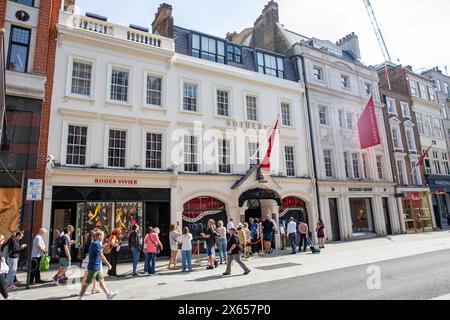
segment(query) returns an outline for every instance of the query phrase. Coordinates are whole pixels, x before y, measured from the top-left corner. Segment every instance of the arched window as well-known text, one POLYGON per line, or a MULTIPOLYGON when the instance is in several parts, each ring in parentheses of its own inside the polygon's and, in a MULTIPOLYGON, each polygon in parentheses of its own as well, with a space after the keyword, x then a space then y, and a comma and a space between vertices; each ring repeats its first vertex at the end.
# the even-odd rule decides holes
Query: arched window
POLYGON ((308 216, 305 202, 299 198, 295 197, 287 197, 282 200, 282 204, 279 208, 279 212, 280 224, 284 222, 287 224, 290 218, 293 217, 296 222, 302 220, 308 224, 309 224, 308 220, 308 216))

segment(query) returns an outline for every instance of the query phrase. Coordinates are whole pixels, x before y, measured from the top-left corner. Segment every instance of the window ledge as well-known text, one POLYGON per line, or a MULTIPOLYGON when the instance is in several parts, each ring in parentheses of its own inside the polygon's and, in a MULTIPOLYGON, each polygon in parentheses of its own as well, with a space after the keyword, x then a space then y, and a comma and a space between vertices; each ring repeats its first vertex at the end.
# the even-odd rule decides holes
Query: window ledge
POLYGON ((105 103, 106 106, 111 106, 109 105, 116 106, 127 107, 131 109, 133 108, 133 106, 132 104, 128 102, 124 102, 112 100, 107 100, 105 103))
POLYGON ((180 110, 181 115, 182 114, 186 114, 199 116, 203 116, 203 113, 202 112, 194 111, 180 110))
POLYGON ((293 125, 289 126, 285 125, 281 125, 281 127, 286 129, 295 130, 297 129, 296 126, 293 125))
POLYGON ((155 105, 143 105, 142 108, 143 110, 152 111, 162 112, 167 113, 168 111, 168 109, 164 107, 155 105))
POLYGON ((71 99, 75 100, 86 101, 93 103, 97 100, 95 98, 91 96, 87 96, 72 94, 66 94, 64 98, 65 98, 65 100, 71 99))

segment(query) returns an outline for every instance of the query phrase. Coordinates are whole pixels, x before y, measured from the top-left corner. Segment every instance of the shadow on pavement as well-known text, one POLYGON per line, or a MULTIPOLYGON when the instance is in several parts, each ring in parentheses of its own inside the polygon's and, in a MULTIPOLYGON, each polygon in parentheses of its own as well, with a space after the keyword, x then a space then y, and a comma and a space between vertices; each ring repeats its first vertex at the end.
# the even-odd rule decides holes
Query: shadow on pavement
POLYGON ((216 280, 233 278, 238 277, 245 276, 241 274, 239 275, 225 276, 219 275, 215 276, 211 276, 200 278, 190 280, 186 280, 186 282, 203 282, 216 280))

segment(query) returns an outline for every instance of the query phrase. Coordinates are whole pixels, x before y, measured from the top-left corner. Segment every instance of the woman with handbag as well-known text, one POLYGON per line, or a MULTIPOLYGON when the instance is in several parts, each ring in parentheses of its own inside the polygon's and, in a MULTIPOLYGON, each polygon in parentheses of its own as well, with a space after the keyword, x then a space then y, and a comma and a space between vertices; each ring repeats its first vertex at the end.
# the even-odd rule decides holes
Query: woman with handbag
POLYGON ((117 229, 114 229, 110 237, 109 236, 108 244, 110 248, 111 252, 110 253, 110 261, 109 261, 112 267, 108 272, 108 275, 112 277, 119 277, 117 274, 117 267, 121 243, 120 239, 122 234, 122 230, 119 228, 115 228, 117 229))
POLYGON ((169 263, 168 268, 170 270, 178 270, 177 262, 179 247, 177 240, 181 235, 181 233, 178 225, 172 224, 170 227, 170 231, 169 235, 171 254, 169 263))
MULTIPOLYGON (((11 299, 8 294, 7 289, 6 281, 5 277, 9 270, 9 268, 6 262, 5 256, 3 255, 1 251, 0 252, 0 261, 1 265, 0 270, 0 293, 6 301, 7 300, 11 300, 11 299)), ((5 241, 5 239, 4 235, 0 234, 0 248, 4 245, 5 241)))
POLYGON ((155 229, 149 228, 149 232, 145 238, 144 242, 146 246, 146 265, 144 270, 148 272, 150 276, 156 275, 155 266, 157 253, 158 255, 162 249, 163 251, 163 246, 156 231, 156 227, 155 229))

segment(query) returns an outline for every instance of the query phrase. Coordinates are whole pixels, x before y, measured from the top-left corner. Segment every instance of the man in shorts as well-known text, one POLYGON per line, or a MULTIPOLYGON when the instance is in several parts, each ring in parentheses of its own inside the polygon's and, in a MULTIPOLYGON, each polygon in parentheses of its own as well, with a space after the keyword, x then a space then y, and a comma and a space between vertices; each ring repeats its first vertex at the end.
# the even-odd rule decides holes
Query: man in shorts
POLYGON ((89 263, 87 269, 87 275, 85 280, 82 284, 82 288, 79 297, 80 300, 84 300, 84 296, 87 289, 92 284, 94 280, 98 282, 101 288, 104 292, 108 300, 112 300, 118 293, 109 291, 106 286, 102 270, 102 262, 106 264, 109 270, 111 269, 111 265, 106 258, 103 253, 103 248, 102 244, 104 239, 104 231, 96 231, 94 234, 94 240, 90 247, 89 252, 89 263))
POLYGON ((271 216, 267 214, 266 218, 262 224, 265 253, 267 254, 271 254, 272 252, 272 241, 273 237, 274 225, 271 220, 271 216))

